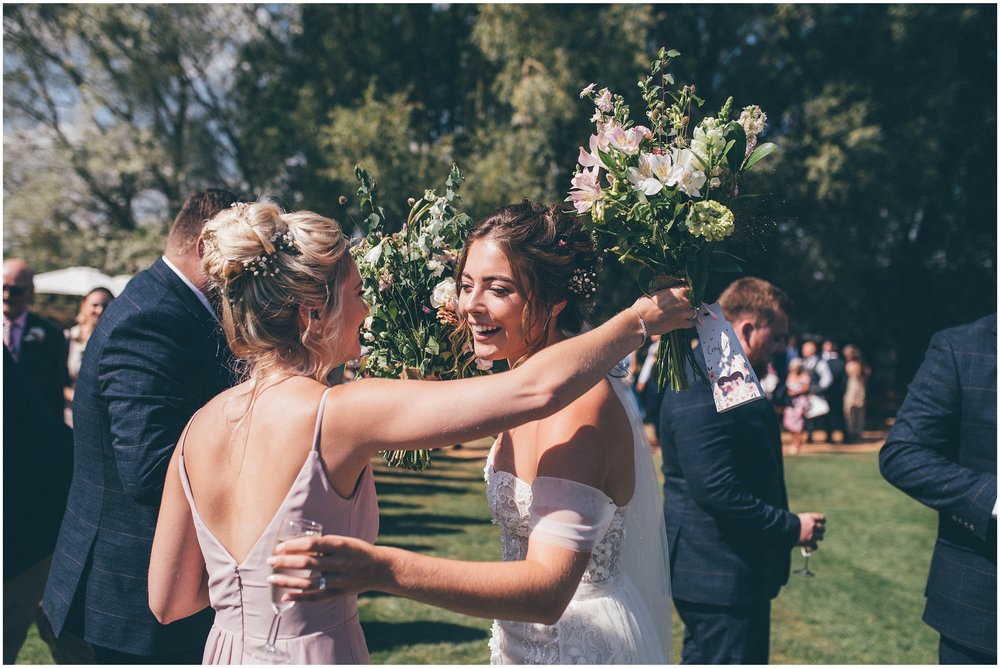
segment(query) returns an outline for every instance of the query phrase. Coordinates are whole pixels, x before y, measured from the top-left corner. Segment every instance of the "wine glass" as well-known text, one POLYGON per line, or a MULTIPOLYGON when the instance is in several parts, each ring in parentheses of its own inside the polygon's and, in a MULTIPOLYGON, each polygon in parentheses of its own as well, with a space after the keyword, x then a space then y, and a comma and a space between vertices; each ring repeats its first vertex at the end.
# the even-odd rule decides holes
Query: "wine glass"
POLYGON ((802 568, 795 571, 795 574, 808 578, 814 577, 816 575, 811 571, 810 571, 808 566, 810 557, 813 551, 813 548, 807 546, 803 546, 800 551, 804 558, 804 564, 802 568))
MULTIPOLYGON (((281 615, 294 605, 294 601, 281 600, 286 593, 298 590, 269 583, 271 606, 274 614, 266 642, 262 645, 248 646, 245 651, 251 658, 270 663, 288 663, 291 659, 289 654, 277 648, 275 644, 277 637, 281 615)), ((283 519, 277 531, 275 544, 299 537, 318 536, 322 534, 322 525, 314 520, 296 519, 283 519)), ((308 569, 272 569, 272 574, 280 574, 301 577, 309 577, 312 572, 308 569)))

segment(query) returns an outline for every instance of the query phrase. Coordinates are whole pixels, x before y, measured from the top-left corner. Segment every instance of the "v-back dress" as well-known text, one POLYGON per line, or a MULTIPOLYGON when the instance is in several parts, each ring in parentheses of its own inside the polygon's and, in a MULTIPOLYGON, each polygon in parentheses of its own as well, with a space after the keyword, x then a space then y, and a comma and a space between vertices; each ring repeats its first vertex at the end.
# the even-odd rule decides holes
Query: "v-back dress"
MULTIPOLYGON (((208 528, 199 514, 184 465, 183 442, 181 443, 180 478, 193 515, 199 543, 207 566, 209 595, 216 617, 208 638, 203 658, 204 664, 239 664, 256 662, 243 652, 246 644, 259 645, 265 642, 273 615, 267 579, 271 571, 266 561, 272 555, 279 522, 287 518, 303 518, 321 522, 324 534, 346 535, 374 542, 378 532, 378 509, 372 469, 370 463, 363 471, 350 498, 342 498, 329 482, 319 450, 322 421, 328 389, 320 400, 312 448, 287 494, 267 528, 242 562, 238 563, 208 528)), ((282 614, 276 646, 291 655, 291 664, 363 664, 369 662, 369 655, 358 616, 356 595, 336 599, 294 604, 282 614)))
MULTIPOLYGON (((493 468, 498 439, 491 448, 485 467, 488 500, 494 523, 500 526, 503 561, 525 560, 529 536, 546 521, 538 517, 546 508, 581 510, 579 517, 596 517, 590 531, 596 539, 587 568, 571 602, 555 625, 495 619, 490 642, 491 664, 665 664, 671 659, 669 568, 662 504, 642 421, 629 389, 620 378, 607 378, 625 408, 631 425, 635 466, 635 492, 628 504, 619 507, 599 489, 571 481, 540 476, 530 485, 509 472, 493 468)), ((580 527, 568 526, 570 535, 580 527)))

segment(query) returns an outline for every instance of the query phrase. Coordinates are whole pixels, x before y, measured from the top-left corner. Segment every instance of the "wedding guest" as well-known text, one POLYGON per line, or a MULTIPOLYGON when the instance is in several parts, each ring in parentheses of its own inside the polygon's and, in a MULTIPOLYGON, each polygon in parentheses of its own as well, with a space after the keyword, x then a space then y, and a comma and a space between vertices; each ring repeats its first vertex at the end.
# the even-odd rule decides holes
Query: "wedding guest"
MULTIPOLYGON (((97 287, 88 292, 81 301, 75 324, 64 332, 68 343, 68 357, 67 362, 69 383, 64 389, 64 397, 67 404, 72 404, 76 379, 78 377, 84 350, 93 331, 108 304, 114 299, 114 295, 107 288, 97 287)), ((67 424, 72 425, 71 414, 67 413, 67 424)))
POLYGON ((63 390, 67 382, 66 360, 67 356, 66 342, 59 327, 29 310, 34 299, 33 270, 23 259, 5 259, 3 265, 4 282, 3 287, 4 342, 13 362, 18 364, 37 386, 40 400, 47 411, 62 416, 63 390))
MULTIPOLYGON (((296 663, 365 663, 369 656, 357 615, 355 590, 311 592, 318 604, 294 606, 284 613, 278 636, 267 591, 270 559, 279 518, 304 517, 320 522, 328 536, 318 542, 348 545, 360 555, 373 555, 378 522, 371 458, 377 451, 439 447, 504 432, 494 482, 512 504, 513 487, 533 480, 537 503, 546 505, 526 559, 504 564, 454 563, 398 551, 420 599, 474 614, 526 621, 556 621, 588 567, 590 547, 610 524, 619 538, 626 518, 614 504, 627 504, 632 491, 632 454, 636 416, 623 406, 627 387, 601 382, 612 367, 651 334, 691 325, 686 289, 655 292, 591 331, 567 339, 561 329, 581 330, 580 302, 592 273, 593 249, 573 218, 528 203, 507 208, 475 228, 460 263, 461 305, 479 357, 510 359, 513 371, 455 381, 364 379, 330 388, 324 382, 330 369, 360 355, 359 328, 368 313, 359 272, 347 249, 349 242, 335 222, 311 212, 282 213, 273 203, 263 202, 221 213, 205 228, 205 269, 217 291, 228 341, 246 369, 245 381, 216 397, 192 418, 170 463, 150 566, 149 606, 163 622, 182 618, 213 602, 217 618, 203 658, 206 663, 243 663, 267 635, 296 663), (592 263, 573 264, 578 254, 592 263)), ((651 540, 641 558, 651 567, 658 542, 651 540)), ((605 575, 594 573, 589 593, 599 595, 605 575)), ((326 587, 333 575, 292 585, 326 587)), ((513 639, 530 628, 512 623, 513 639)), ((524 557, 520 538, 509 554, 524 557)), ((549 632, 545 651, 556 649, 549 632)), ((315 559, 299 553, 284 559, 315 559)))
POLYGON ((925 592, 924 622, 940 633, 939 663, 996 665, 997 615, 996 563, 997 547, 997 436, 996 313, 971 323, 941 331, 933 336, 924 360, 916 374, 880 454, 880 471, 890 483, 938 513, 938 533, 925 592))
POLYGON ((798 454, 804 436, 805 414, 809 407, 809 395, 811 383, 811 376, 805 371, 802 359, 796 358, 790 362, 788 374, 785 381, 788 403, 783 409, 782 427, 791 435, 789 454, 798 454))
POLYGON ((829 411, 829 405, 825 397, 826 390, 834 381, 828 365, 822 357, 815 341, 807 340, 802 343, 801 355, 805 370, 811 375, 811 394, 821 399, 822 412, 811 411, 812 415, 806 418, 805 430, 807 443, 813 443, 813 432, 821 429, 825 425, 826 417, 829 411))
POLYGON ((829 411, 822 423, 825 429, 827 443, 834 443, 833 431, 840 431, 842 440, 846 434, 846 428, 844 414, 844 394, 846 389, 847 379, 844 359, 840 356, 837 344, 832 339, 823 340, 821 357, 830 375, 829 384, 824 388, 822 393, 829 406, 829 411))
POLYGON ((29 310, 34 294, 32 269, 24 260, 11 258, 3 262, 4 362, 3 422, 4 518, 3 655, 5 664, 14 664, 31 624, 37 616, 66 499, 72 465, 72 434, 63 422, 62 391, 66 383, 66 341, 57 326, 29 310))
MULTIPOLYGON (((663 459, 666 527, 671 547, 671 573, 674 604, 685 627, 681 663, 707 664, 768 663, 771 601, 789 578, 791 548, 797 544, 814 548, 825 532, 825 516, 811 512, 792 514, 788 509, 782 461, 780 425, 768 400, 757 400, 721 413, 717 412, 710 387, 692 378, 690 390, 665 393, 660 414, 660 437, 663 459)), ((774 354, 784 349, 788 326, 788 294, 760 278, 746 277, 733 282, 717 300, 755 372, 763 371, 774 354)))
POLYGON ((186 199, 168 234, 163 257, 131 280, 119 297, 110 303, 90 336, 75 388, 74 409, 75 470, 43 605, 57 636, 67 631, 92 643, 96 660, 101 664, 199 663, 212 616, 210 609, 166 628, 158 623, 148 608, 147 577, 153 534, 168 460, 184 425, 198 407, 231 383, 227 350, 213 307, 203 291, 207 280, 200 268, 199 234, 206 220, 238 199, 232 192, 214 188, 195 193, 186 199))
POLYGON ((845 373, 847 378, 844 397, 845 434, 844 443, 855 443, 861 440, 866 420, 865 406, 867 381, 871 374, 871 369, 864 360, 859 347, 849 344, 844 347, 845 373))

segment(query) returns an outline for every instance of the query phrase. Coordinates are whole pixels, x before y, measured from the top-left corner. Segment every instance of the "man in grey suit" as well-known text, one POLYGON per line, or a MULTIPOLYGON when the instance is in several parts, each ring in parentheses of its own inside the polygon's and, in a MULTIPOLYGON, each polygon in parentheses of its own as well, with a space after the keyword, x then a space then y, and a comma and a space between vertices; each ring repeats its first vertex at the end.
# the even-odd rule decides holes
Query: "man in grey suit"
POLYGON ((882 475, 898 488, 938 513, 938 533, 925 592, 927 598, 923 620, 940 633, 939 660, 942 664, 996 664, 997 613, 996 564, 997 550, 997 434, 996 313, 969 324, 935 333, 879 456, 882 475))
POLYGON ((213 616, 210 609, 165 627, 159 624, 149 609, 147 579, 151 548, 168 461, 185 424, 197 409, 232 383, 228 350, 213 307, 203 292, 207 281, 200 267, 199 235, 206 220, 238 200, 234 193, 212 188, 190 196, 178 214, 168 236, 163 257, 134 277, 107 309, 87 344, 74 395, 74 464, 73 479, 42 605, 57 636, 65 629, 91 643, 98 664, 164 664, 199 663, 213 616))

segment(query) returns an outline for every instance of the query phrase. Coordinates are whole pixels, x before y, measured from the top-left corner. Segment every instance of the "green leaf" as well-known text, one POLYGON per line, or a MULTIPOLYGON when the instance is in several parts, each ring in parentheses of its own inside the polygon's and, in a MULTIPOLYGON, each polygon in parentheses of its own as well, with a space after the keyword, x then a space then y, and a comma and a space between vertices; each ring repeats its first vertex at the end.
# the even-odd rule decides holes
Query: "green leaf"
POLYGON ((732 174, 738 174, 746 152, 746 136, 744 128, 737 122, 734 121, 729 124, 726 135, 733 143, 731 147, 727 147, 728 152, 726 157, 732 174))
POLYGON ((737 273, 742 271, 741 259, 723 251, 714 251, 710 257, 709 262, 709 271, 728 273, 737 273))
POLYGON ((425 348, 425 352, 430 355, 435 356, 440 352, 439 344, 433 337, 429 339, 427 344, 425 348))
POLYGON ((678 51, 672 49, 668 51, 667 50, 666 55, 668 57, 673 58, 677 57, 681 55, 678 51))
POLYGON ((744 171, 748 170, 760 160, 768 155, 777 149, 777 145, 769 142, 758 146, 756 148, 747 160, 743 168, 744 171))

